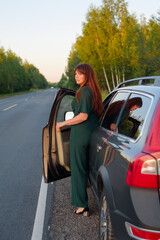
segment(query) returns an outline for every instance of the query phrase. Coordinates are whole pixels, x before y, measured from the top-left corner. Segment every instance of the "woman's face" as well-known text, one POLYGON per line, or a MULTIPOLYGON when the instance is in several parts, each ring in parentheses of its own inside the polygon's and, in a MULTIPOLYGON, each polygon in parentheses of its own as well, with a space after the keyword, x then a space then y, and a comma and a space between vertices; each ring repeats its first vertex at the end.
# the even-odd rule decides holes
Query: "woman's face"
POLYGON ((83 74, 77 70, 75 72, 75 79, 77 83, 77 84, 81 85, 85 82, 86 78, 84 74, 83 74))
POLYGON ((140 107, 137 105, 133 105, 132 107, 131 105, 130 111, 133 111, 137 109, 138 108, 140 107))

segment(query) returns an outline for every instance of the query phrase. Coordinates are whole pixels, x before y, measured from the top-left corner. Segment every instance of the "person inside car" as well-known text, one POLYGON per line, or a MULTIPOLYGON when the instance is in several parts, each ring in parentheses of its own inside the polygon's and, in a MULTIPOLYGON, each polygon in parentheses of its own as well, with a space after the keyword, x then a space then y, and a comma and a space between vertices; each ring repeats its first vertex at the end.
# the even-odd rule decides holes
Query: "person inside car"
MULTIPOLYGON (((118 127, 116 130, 116 122, 119 115, 120 111, 121 110, 124 103, 124 102, 122 99, 121 101, 117 101, 111 104, 107 113, 107 125, 110 130, 115 131, 115 128, 117 133, 118 131, 118 127)), ((122 114, 120 120, 119 125, 120 127, 121 123, 129 117, 129 113, 132 111, 136 110, 138 108, 142 107, 142 99, 139 97, 135 97, 128 100, 124 110, 122 114)))
POLYGON ((93 70, 90 65, 86 63, 82 63, 75 67, 75 79, 78 85, 80 86, 72 102, 72 108, 74 113, 74 117, 72 119, 57 123, 56 126, 56 131, 59 132, 61 127, 68 125, 72 126, 71 127, 70 142, 70 151, 71 173, 71 204, 77 207, 74 214, 82 214, 85 216, 89 216, 88 200, 87 189, 88 171, 87 167, 88 165, 87 161, 88 149, 91 133, 99 126, 99 117, 103 110, 102 99, 99 87, 96 78, 95 74, 93 70))

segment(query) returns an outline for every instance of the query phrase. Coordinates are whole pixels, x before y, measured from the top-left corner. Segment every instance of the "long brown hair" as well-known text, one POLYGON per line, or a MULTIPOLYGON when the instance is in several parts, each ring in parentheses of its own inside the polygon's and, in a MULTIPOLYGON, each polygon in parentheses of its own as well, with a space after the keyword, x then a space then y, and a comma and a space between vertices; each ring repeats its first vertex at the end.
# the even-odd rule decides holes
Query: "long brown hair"
MULTIPOLYGON (((108 116, 112 116, 118 114, 116 113, 120 112, 121 109, 125 101, 123 100, 118 100, 120 101, 116 101, 112 103, 111 104, 109 107, 109 111, 108 114, 107 112, 108 116)), ((132 106, 136 105, 140 108, 142 107, 143 103, 141 98, 139 97, 133 97, 135 98, 130 98, 127 102, 125 107, 129 109, 130 110, 132 106)))
POLYGON ((76 98, 79 103, 79 92, 81 88, 85 86, 89 86, 91 90, 93 98, 92 99, 92 108, 99 116, 102 113, 103 109, 102 98, 101 94, 97 81, 95 74, 95 73, 90 65, 86 63, 82 63, 82 64, 77 65, 74 70, 75 73, 77 71, 85 75, 85 79, 86 79, 82 85, 80 87, 76 93, 76 98))

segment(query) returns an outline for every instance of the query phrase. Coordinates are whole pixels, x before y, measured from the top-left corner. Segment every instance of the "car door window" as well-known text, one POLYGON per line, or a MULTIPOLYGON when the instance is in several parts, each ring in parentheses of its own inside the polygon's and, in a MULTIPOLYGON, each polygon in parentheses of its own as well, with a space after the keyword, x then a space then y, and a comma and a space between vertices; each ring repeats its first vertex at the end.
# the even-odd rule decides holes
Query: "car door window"
POLYGON ((119 121, 118 120, 117 132, 132 138, 136 139, 139 135, 141 131, 144 121, 148 111, 149 107, 151 103, 151 99, 148 97, 142 95, 136 94, 131 94, 127 102, 126 103, 122 113, 121 114, 119 121))
POLYGON ((65 114, 68 112, 72 111, 72 107, 71 104, 74 97, 75 96, 67 95, 63 97, 61 103, 60 103, 57 115, 56 122, 66 121, 65 120, 65 114))
MULTIPOLYGON (((69 142, 70 136, 70 126, 64 126, 66 127, 60 129, 62 130, 58 133, 56 131, 56 138, 57 148, 59 163, 62 166, 68 171, 70 171, 70 146, 69 142)), ((70 95, 66 95, 65 97, 64 95, 59 105, 57 114, 56 123, 59 122, 65 121, 65 116, 67 112, 71 112, 72 110, 72 101, 74 97, 75 96, 70 95)))
POLYGON ((106 111, 105 115, 103 119, 102 126, 103 127, 110 130, 114 131, 116 128, 116 123, 118 119, 118 117, 122 109, 125 102, 129 95, 129 93, 125 92, 120 92, 115 95, 111 101, 106 111))

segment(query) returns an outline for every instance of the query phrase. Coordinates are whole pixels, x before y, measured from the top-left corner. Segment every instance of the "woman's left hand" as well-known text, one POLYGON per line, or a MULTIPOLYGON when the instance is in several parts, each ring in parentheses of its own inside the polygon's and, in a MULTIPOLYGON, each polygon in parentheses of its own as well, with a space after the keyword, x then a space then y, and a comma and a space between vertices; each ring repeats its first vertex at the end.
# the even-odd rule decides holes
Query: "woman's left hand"
POLYGON ((61 131, 60 128, 66 125, 65 124, 64 122, 60 122, 56 124, 56 132, 60 132, 61 131))

